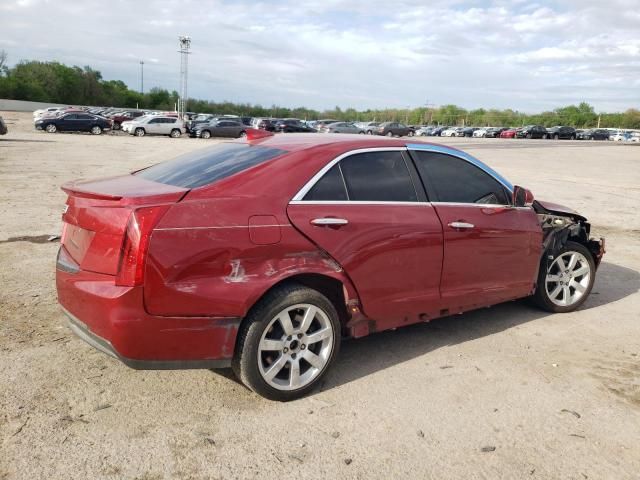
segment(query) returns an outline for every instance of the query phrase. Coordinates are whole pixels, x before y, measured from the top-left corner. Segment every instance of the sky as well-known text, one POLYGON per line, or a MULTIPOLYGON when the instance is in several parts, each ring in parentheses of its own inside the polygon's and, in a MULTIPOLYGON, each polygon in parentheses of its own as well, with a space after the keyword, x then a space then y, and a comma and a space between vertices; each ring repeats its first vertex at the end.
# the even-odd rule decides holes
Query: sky
POLYGON ((144 90, 156 86, 178 91, 180 65, 177 36, 188 35, 192 38, 192 53, 189 58, 189 97, 210 100, 314 108, 399 108, 454 104, 467 108, 511 108, 532 113, 587 101, 599 111, 620 111, 640 107, 640 0, 508 0, 452 0, 440 1, 402 0, 279 0, 275 1, 225 0, 128 0, 0 0, 0 49, 7 50, 9 65, 22 60, 58 61, 71 65, 89 65, 101 71, 105 79, 122 79, 131 89, 140 89, 140 60, 144 60, 144 90))

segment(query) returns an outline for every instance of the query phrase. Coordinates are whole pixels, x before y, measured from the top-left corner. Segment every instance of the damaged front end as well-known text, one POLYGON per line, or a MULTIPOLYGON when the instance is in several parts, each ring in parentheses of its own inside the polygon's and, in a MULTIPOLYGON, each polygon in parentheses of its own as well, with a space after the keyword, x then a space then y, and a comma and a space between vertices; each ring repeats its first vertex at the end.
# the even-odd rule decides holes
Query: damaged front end
POLYGON ((597 269, 605 252, 605 240, 602 236, 598 239, 589 237, 591 226, 586 218, 573 211, 560 206, 546 202, 534 201, 533 207, 538 216, 543 232, 543 258, 547 262, 554 259, 568 241, 572 241, 583 244, 592 254, 597 269))

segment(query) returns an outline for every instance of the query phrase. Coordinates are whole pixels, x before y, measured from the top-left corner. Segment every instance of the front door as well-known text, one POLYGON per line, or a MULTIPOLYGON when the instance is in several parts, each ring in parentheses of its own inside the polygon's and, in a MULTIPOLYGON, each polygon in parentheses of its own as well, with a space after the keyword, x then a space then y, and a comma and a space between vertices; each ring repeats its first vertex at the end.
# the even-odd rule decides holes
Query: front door
POLYGON ((412 151, 416 166, 427 188, 430 198, 443 226, 444 236, 444 254, 441 287, 443 307, 452 312, 485 306, 512 299, 526 296, 531 293, 536 280, 542 247, 542 233, 537 216, 532 208, 516 208, 511 205, 509 186, 503 184, 480 166, 462 158, 432 151, 412 151))
POLYGON ((359 295, 365 315, 376 321, 376 329, 381 330, 431 318, 437 315, 440 304, 439 286, 442 263, 442 226, 433 206, 427 202, 412 165, 400 147, 394 150, 379 150, 347 155, 337 163, 298 201, 292 201, 288 208, 288 215, 293 225, 335 259, 353 282, 359 295))

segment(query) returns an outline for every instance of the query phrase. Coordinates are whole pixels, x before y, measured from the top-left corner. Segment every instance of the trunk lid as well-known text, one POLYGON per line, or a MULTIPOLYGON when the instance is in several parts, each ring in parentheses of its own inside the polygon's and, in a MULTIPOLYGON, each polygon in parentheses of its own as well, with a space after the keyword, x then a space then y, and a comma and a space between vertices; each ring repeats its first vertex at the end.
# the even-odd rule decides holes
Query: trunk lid
POLYGON ((116 275, 126 226, 132 212, 141 207, 170 204, 179 201, 190 189, 154 182, 135 175, 124 175, 95 180, 70 182, 61 187, 68 195, 63 220, 63 231, 61 243, 71 257, 82 270, 112 275, 116 275))

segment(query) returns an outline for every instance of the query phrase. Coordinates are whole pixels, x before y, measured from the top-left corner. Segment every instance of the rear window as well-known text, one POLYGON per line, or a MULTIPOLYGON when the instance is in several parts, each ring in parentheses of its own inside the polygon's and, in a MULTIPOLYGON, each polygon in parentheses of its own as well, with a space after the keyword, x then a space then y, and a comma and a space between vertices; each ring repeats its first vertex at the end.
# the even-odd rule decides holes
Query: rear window
POLYGON ((246 144, 225 143, 208 149, 187 154, 166 162, 160 163, 143 170, 134 173, 134 175, 156 182, 190 189, 210 184, 267 161, 285 153, 284 150, 246 144))

